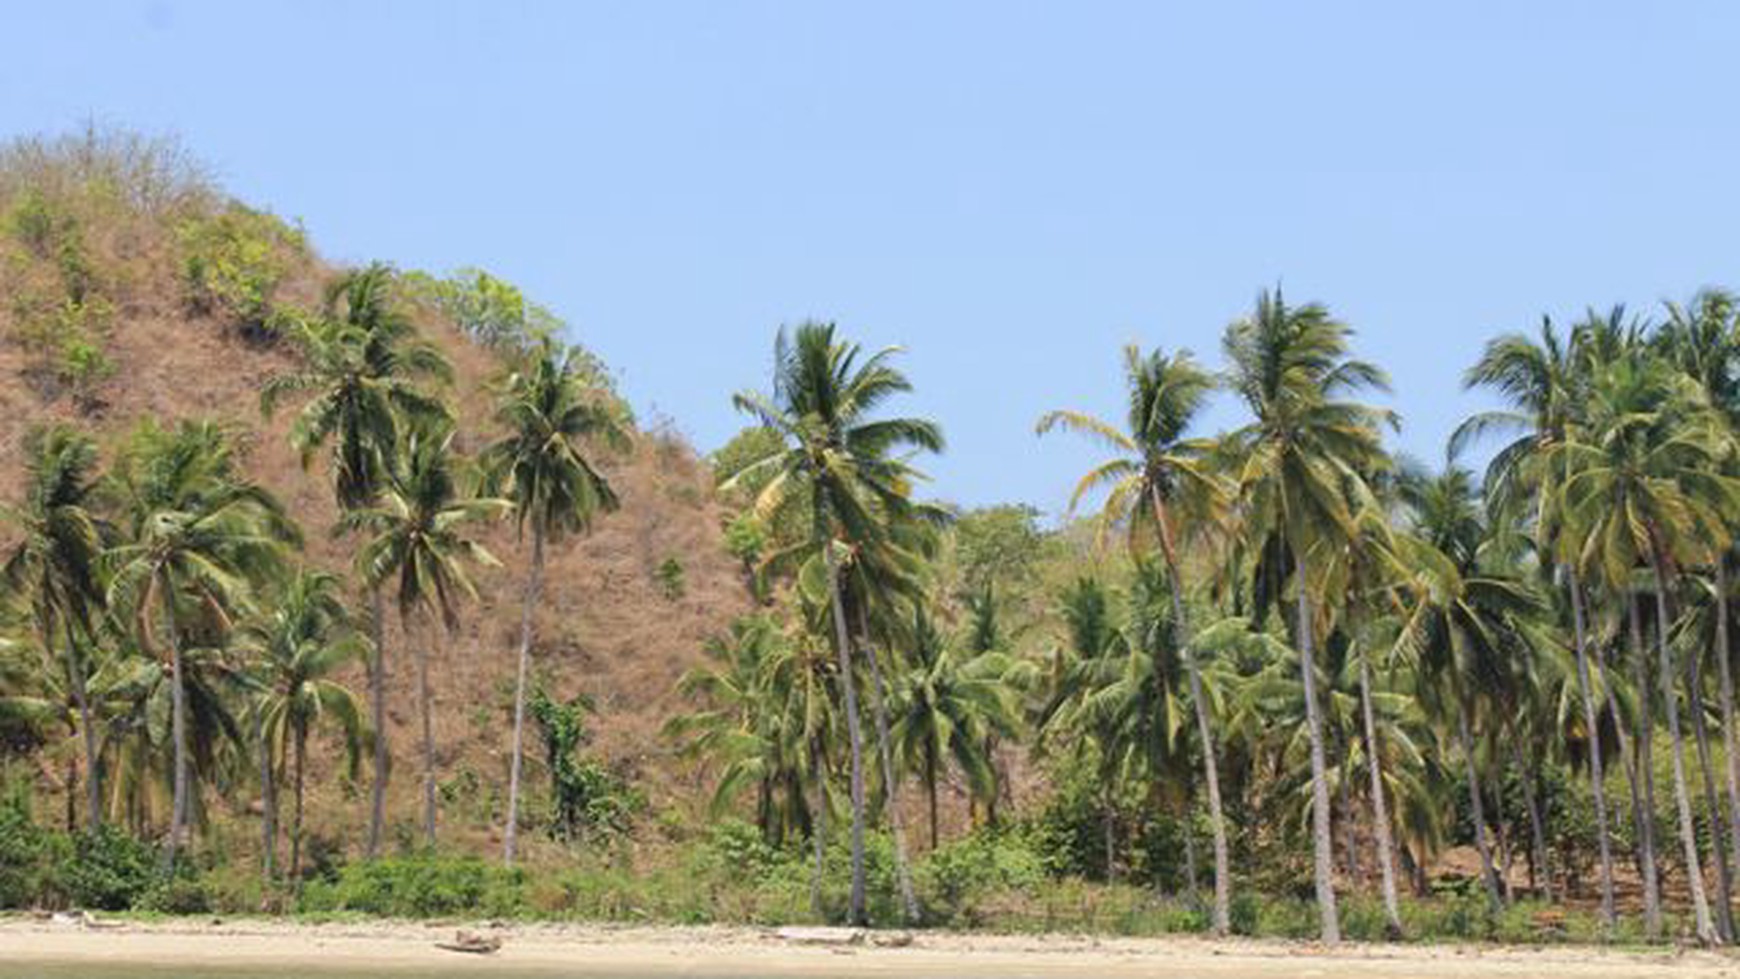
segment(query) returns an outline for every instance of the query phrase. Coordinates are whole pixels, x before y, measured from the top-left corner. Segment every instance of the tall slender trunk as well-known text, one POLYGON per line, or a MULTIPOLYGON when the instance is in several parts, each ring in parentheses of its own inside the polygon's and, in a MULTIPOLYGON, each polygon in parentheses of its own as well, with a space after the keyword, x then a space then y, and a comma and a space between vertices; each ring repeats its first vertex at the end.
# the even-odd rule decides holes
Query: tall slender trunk
POLYGON ((1193 905, 1199 901, 1200 891, 1197 849, 1196 839, 1189 806, 1187 804, 1180 816, 1185 854, 1187 894, 1193 905))
POLYGON ((1378 743, 1371 687, 1369 664, 1361 649, 1359 665, 1359 676, 1363 733, 1368 761, 1373 818, 1382 893, 1386 916, 1388 937, 1399 940, 1403 932, 1399 909, 1399 901, 1393 864, 1393 844, 1383 777, 1380 747, 1378 743))
POLYGON ((1476 846, 1489 899, 1494 908, 1503 907, 1504 901, 1488 838, 1481 784, 1467 705, 1459 694, 1457 698, 1457 716, 1459 740, 1466 766, 1466 775, 1476 846))
POLYGON ((63 777, 64 792, 63 805, 64 831, 70 835, 77 832, 77 813, 79 805, 79 758, 69 755, 65 762, 65 771, 63 777))
POLYGON ((385 797, 389 768, 389 756, 385 717, 386 653, 384 639, 384 602, 381 588, 371 585, 369 593, 371 619, 369 625, 373 648, 369 666, 369 681, 374 742, 370 818, 366 851, 367 858, 372 860, 378 856, 385 817, 385 797))
POLYGON ((276 875, 277 804, 276 785, 273 769, 273 752, 264 724, 263 705, 256 705, 254 713, 254 739, 257 746, 262 805, 262 861, 263 879, 269 886, 276 875))
POLYGON ((438 642, 443 625, 437 618, 437 613, 430 613, 428 624, 428 641, 425 649, 418 654, 416 664, 419 708, 422 738, 422 789, 424 808, 423 816, 425 843, 432 851, 436 844, 437 800, 435 747, 432 722, 433 706, 428 677, 429 661, 433 648, 438 642))
POLYGON ((905 846, 903 818, 899 805, 899 777, 893 762, 892 745, 886 708, 885 686, 879 663, 874 650, 869 646, 869 624, 863 603, 858 607, 861 642, 857 649, 868 665, 872 678, 872 709, 885 788, 894 853, 897 884, 900 893, 903 922, 912 924, 918 921, 918 908, 905 846))
POLYGON ((1179 642, 1179 653, 1186 670, 1200 742, 1205 789, 1208 803, 1215 868, 1215 886, 1213 928, 1215 935, 1226 935, 1230 930, 1230 897, 1231 879, 1229 851, 1219 779, 1216 744, 1198 664, 1191 645, 1194 641, 1183 596, 1184 582, 1163 503, 1157 491, 1151 491, 1151 499, 1168 570, 1172 608, 1179 642))
POLYGON ((1670 736, 1675 800, 1689 889, 1694 911, 1696 935, 1703 944, 1714 944, 1718 942, 1706 894, 1684 766, 1684 747, 1680 721, 1676 678, 1679 672, 1674 667, 1669 635, 1667 580, 1659 552, 1652 564, 1656 588, 1658 647, 1658 669, 1670 736))
POLYGON ((1633 679, 1639 706, 1633 755, 1640 793, 1637 831, 1643 868, 1646 933, 1650 939, 1660 938, 1662 929, 1661 896, 1656 855, 1654 816, 1655 808, 1652 753, 1653 711, 1642 634, 1640 609, 1635 591, 1628 591, 1627 599, 1633 679))
POLYGON ((1687 687, 1687 711, 1692 723, 1696 751, 1707 810, 1712 859, 1716 863, 1714 913, 1718 934, 1725 943, 1731 943, 1735 937, 1735 925, 1732 909, 1732 880, 1728 849, 1722 826, 1722 801, 1716 785, 1702 690, 1703 683, 1700 657, 1694 653, 1684 658, 1687 687))
POLYGON ((544 557, 544 524, 535 515, 532 521, 533 547, 530 569, 524 593, 516 680, 510 768, 510 781, 507 820, 504 832, 504 865, 512 867, 516 854, 519 802, 523 756, 523 737, 528 677, 533 638, 534 612, 541 591, 544 557))
POLYGON ((820 745, 820 735, 812 734, 809 740, 812 775, 816 788, 815 817, 811 822, 814 865, 811 887, 811 902, 813 912, 819 920, 824 912, 822 888, 828 814, 828 806, 826 786, 827 775, 820 745))
MULTIPOLYGON (((1737 729, 1729 622, 1729 606, 1726 570, 1727 548, 1715 560, 1716 602, 1716 641, 1715 658, 1718 665, 1719 692, 1722 717, 1722 737, 1727 798, 1727 819, 1729 866, 1731 874, 1735 862, 1740 862, 1740 733, 1737 729)), ((1713 828, 1713 833, 1720 834, 1720 829, 1713 828)))
POLYGON ((306 718, 297 718, 294 722, 294 743, 293 776, 294 805, 292 818, 290 882, 292 888, 300 890, 300 872, 303 843, 306 753, 306 746, 308 735, 306 718))
POLYGON ((1616 910, 1614 901, 1611 838, 1606 801, 1600 741, 1599 717, 1589 663, 1582 590, 1577 572, 1572 568, 1568 569, 1568 586, 1571 593, 1573 615, 1575 655, 1579 693, 1582 701, 1589 745, 1591 789, 1596 818, 1600 860, 1601 913, 1605 925, 1610 933, 1616 923, 1616 910))
MULTIPOLYGON (((1337 786, 1337 803, 1340 814, 1340 824, 1343 838, 1342 845, 1345 873, 1351 888, 1358 889, 1362 886, 1361 864, 1358 857, 1357 830, 1352 796, 1351 779, 1340 777, 1337 786)), ((1351 744, 1342 744, 1340 756, 1345 759, 1351 750, 1351 744)))
POLYGON ((1111 786, 1111 779, 1107 778, 1102 789, 1104 849, 1106 865, 1106 879, 1108 883, 1116 883, 1117 878, 1116 863, 1116 844, 1115 801, 1111 786))
POLYGON ((862 739, 856 689, 852 669, 852 655, 842 596, 840 571, 832 540, 827 538, 823 543, 832 614, 834 620, 839 679, 845 706, 850 754, 850 790, 852 817, 850 836, 851 856, 851 880, 848 910, 848 924, 867 925, 864 837, 865 793, 862 739))
MULTIPOLYGON (((88 829, 94 831, 102 825, 100 754, 94 714, 90 703, 84 664, 79 655, 74 633, 74 624, 69 617, 63 618, 62 625, 66 641, 66 666, 70 687, 78 713, 82 746, 84 755, 86 823, 88 829)), ((52 637, 45 635, 45 649, 52 645, 52 637)))
POLYGON ((928 814, 930 845, 931 850, 936 850, 939 844, 938 769, 935 746, 928 741, 925 746, 924 775, 928 792, 928 814))
POLYGON ((1511 744, 1513 763, 1517 766, 1530 821, 1531 838, 1530 875, 1531 889, 1537 889, 1546 902, 1552 903, 1554 899, 1553 875, 1546 838, 1545 825, 1537 788, 1537 770, 1524 755, 1519 739, 1513 737, 1511 744))
POLYGON ((1322 725, 1317 697, 1313 642, 1313 627, 1306 561, 1302 555, 1295 555, 1295 571, 1297 595, 1297 638, 1300 655, 1311 763, 1315 893, 1320 917, 1321 940, 1329 945, 1340 941, 1339 921, 1333 879, 1333 854, 1331 816, 1322 725))
POLYGON ((187 744, 185 710, 185 691, 180 639, 174 605, 173 591, 165 581, 158 584, 162 593, 171 659, 173 765, 173 784, 171 821, 164 858, 165 868, 174 868, 188 818, 189 798, 187 744))

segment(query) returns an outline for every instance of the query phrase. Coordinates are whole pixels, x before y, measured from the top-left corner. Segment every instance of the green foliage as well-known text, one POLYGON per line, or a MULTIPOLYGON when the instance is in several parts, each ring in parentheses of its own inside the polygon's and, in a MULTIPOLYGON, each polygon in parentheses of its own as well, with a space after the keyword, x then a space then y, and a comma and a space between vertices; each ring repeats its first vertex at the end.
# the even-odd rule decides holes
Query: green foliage
POLYGON ((917 869, 916 883, 925 895, 926 917, 937 923, 970 926, 982 924, 980 905, 1010 892, 1031 897, 1046 883, 1046 862, 1023 833, 980 831, 959 840, 952 841, 929 853, 917 869))
POLYGON ((550 833, 558 839, 569 842, 608 839, 628 832, 635 813, 644 807, 644 801, 630 785, 600 762, 582 755, 579 750, 589 739, 584 718, 590 707, 582 697, 563 703, 554 700, 541 688, 535 691, 529 705, 544 739, 546 759, 551 775, 552 816, 550 833))
POLYGON ((669 556, 658 565, 654 574, 662 595, 668 601, 675 601, 683 597, 686 591, 685 571, 681 562, 674 556, 669 556))
POLYGON ((978 591, 994 581, 1008 587, 1020 587, 1032 577, 1035 567, 1044 555, 1048 538, 1038 526, 1039 511, 1031 505, 1009 504, 974 509, 960 514, 954 524, 954 540, 963 588, 978 591))
POLYGON ((124 910, 132 907, 160 882, 158 855, 147 844, 111 825, 105 825, 95 831, 82 833, 75 838, 71 853, 60 868, 60 881, 72 903, 80 907, 105 910, 124 910))
MULTIPOLYGON (((778 431, 767 426, 753 425, 742 429, 724 445, 709 455, 708 460, 712 468, 716 484, 721 485, 737 476, 747 467, 780 451, 784 444, 778 431)), ((739 482, 737 487, 745 499, 753 499, 772 477, 773 473, 754 473, 739 482)))
POLYGON ((293 262, 307 257, 307 245, 303 231, 268 213, 233 204, 217 214, 189 219, 177 228, 184 302, 191 311, 202 315, 221 314, 248 331, 265 331, 271 326, 275 293, 293 262))
POLYGON ((55 888, 56 860, 63 858, 64 838, 40 828, 31 818, 27 786, 22 782, 8 789, 0 804, 0 908, 20 908, 37 904, 55 888))
POLYGON ((412 918, 454 915, 514 916, 522 912, 526 874, 522 869, 503 869, 475 857, 416 856, 384 859, 347 865, 339 872, 336 881, 316 881, 306 887, 298 907, 303 912, 353 911, 383 916, 412 918))

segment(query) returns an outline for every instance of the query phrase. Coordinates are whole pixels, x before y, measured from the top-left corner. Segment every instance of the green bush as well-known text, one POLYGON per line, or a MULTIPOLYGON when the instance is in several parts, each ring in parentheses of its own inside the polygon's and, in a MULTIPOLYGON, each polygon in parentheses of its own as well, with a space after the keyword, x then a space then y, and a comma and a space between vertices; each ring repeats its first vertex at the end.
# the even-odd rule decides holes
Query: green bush
POLYGON ((686 591, 685 568, 675 556, 665 558, 656 569, 655 576, 663 596, 668 601, 675 601, 682 598, 686 591))
POLYGON ((984 917, 980 904, 986 899, 1010 893, 1029 895, 1037 892, 1045 882, 1045 864, 1026 838, 1018 834, 982 831, 942 846, 926 855, 917 868, 916 882, 922 894, 926 919, 942 923, 972 925, 982 924, 984 917))
POLYGON ((495 867, 475 857, 418 856, 406 858, 391 858, 348 865, 339 872, 336 882, 312 881, 305 890, 298 909, 305 912, 351 911, 391 917, 430 917, 460 914, 494 916, 513 916, 525 913, 524 870, 495 867))
POLYGON ((74 839, 71 852, 61 866, 60 879, 69 897, 77 907, 105 910, 124 910, 130 908, 159 882, 158 858, 150 846, 113 826, 105 825, 94 831, 82 833, 74 839))
POLYGON ((203 914, 211 911, 213 904, 209 888, 203 879, 189 875, 182 875, 159 880, 135 900, 132 907, 136 910, 168 914, 203 914))
POLYGON ((265 331, 271 327, 274 295, 293 258, 306 254, 307 247, 303 232, 268 212, 256 211, 237 204, 217 214, 186 221, 177 229, 181 251, 183 298, 189 309, 200 314, 220 313, 231 317, 246 330, 265 331))
POLYGON ((40 904, 50 897, 56 885, 55 865, 65 848, 65 837, 37 826, 31 818, 26 788, 21 784, 0 801, 0 908, 22 908, 40 904))

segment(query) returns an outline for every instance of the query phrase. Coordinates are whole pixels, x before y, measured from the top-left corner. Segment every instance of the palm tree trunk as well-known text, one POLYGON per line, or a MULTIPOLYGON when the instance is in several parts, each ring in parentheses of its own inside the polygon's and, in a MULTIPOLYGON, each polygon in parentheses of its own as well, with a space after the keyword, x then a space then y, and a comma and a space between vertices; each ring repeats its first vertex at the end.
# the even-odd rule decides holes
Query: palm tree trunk
POLYGON ((1716 893, 1714 913, 1717 930, 1723 942, 1732 942, 1735 937, 1735 925, 1732 910, 1732 880, 1728 849, 1721 826, 1722 806, 1715 779, 1702 691, 1702 672, 1699 656, 1686 656, 1688 714, 1692 722, 1696 751, 1707 809, 1712 853, 1711 857, 1716 863, 1716 893))
POLYGON ((1532 845, 1530 858, 1531 888, 1538 890, 1547 903, 1554 901, 1553 880, 1549 852, 1546 841, 1545 826, 1536 785, 1538 773, 1525 757, 1518 739, 1512 738, 1511 743, 1513 763, 1517 766, 1529 815, 1532 845))
MULTIPOLYGON (((67 668, 69 683, 79 716, 81 738, 84 755, 87 829, 94 831, 102 825, 100 765, 99 747, 94 715, 89 698, 84 666, 79 656, 72 623, 69 618, 63 620, 62 626, 66 636, 67 668)), ((45 649, 49 645, 45 636, 45 649)))
POLYGON ((824 912, 822 891, 828 806, 826 788, 826 772, 823 764, 819 735, 811 735, 810 748, 812 774, 816 787, 816 814, 812 824, 812 840, 814 852, 814 868, 811 890, 812 910, 819 920, 824 912))
POLYGON ((918 919, 918 908, 905 847, 903 818, 899 805, 899 777, 894 765, 886 706, 885 687, 878 659, 869 645, 869 626, 864 605, 860 604, 858 608, 861 643, 857 649, 868 665, 872 676, 872 712, 877 734, 878 748, 884 780, 894 854, 897 883, 901 898, 903 922, 914 925, 918 919))
POLYGON ((1582 590, 1575 569, 1568 569, 1568 586, 1571 593, 1573 615, 1575 655, 1579 693, 1582 701, 1589 745, 1591 788, 1596 818, 1600 860, 1600 879, 1602 920, 1610 933, 1616 923, 1611 846, 1600 743, 1599 716, 1589 664, 1582 590))
POLYGON ((1179 821, 1182 832, 1185 854, 1187 894, 1192 906, 1199 906, 1200 892, 1197 847, 1189 806, 1187 804, 1179 815, 1179 821))
MULTIPOLYGON (((433 703, 427 673, 432 649, 426 648, 417 657, 418 700, 422 738, 422 789, 424 808, 424 832, 426 844, 432 851, 436 844, 437 807, 435 749, 432 723, 433 703)), ((429 622, 429 640, 426 646, 434 647, 443 626, 432 613, 429 622)))
POLYGON ((935 746, 927 740, 925 748, 925 778, 928 794, 930 849, 933 851, 937 849, 939 842, 938 797, 938 772, 935 746))
POLYGON ((263 879, 269 886, 276 875, 277 800, 276 787, 272 765, 272 750, 265 730, 263 703, 255 707, 254 736, 258 751, 259 776, 261 781, 262 823, 263 879))
POLYGON ((1171 585, 1170 592, 1173 613, 1179 639, 1179 653, 1185 667, 1199 736, 1215 866, 1215 889, 1212 927, 1216 936, 1230 933, 1230 859, 1218 771, 1216 744, 1198 664, 1191 646, 1195 635, 1190 631, 1186 606, 1183 599, 1184 584, 1163 503, 1156 489, 1151 488, 1151 498, 1171 585))
POLYGON ((1639 605, 1635 591, 1629 591, 1627 597, 1633 679, 1639 706, 1633 754, 1633 764, 1639 787, 1638 835, 1643 868, 1646 934, 1652 940, 1660 937, 1662 928, 1660 887, 1655 848, 1654 819, 1655 808, 1653 774, 1651 693, 1649 686, 1642 635, 1639 605))
POLYGON ((1718 942, 1705 890, 1683 758, 1684 747, 1680 721, 1676 679, 1678 672, 1673 665, 1669 637, 1667 583, 1660 553, 1652 563, 1655 581, 1658 635, 1658 666, 1671 743, 1675 800, 1689 889, 1694 910, 1695 928, 1699 941, 1707 945, 1718 942))
MULTIPOLYGON (((1340 825, 1343 836, 1342 845, 1345 875, 1351 887, 1357 890, 1362 886, 1361 866, 1358 858, 1359 848, 1357 844, 1356 823, 1352 796, 1351 779, 1340 777, 1337 786, 1337 803, 1340 813, 1340 825)), ((1343 744, 1340 757, 1346 758, 1351 748, 1351 744, 1343 744)))
POLYGON ((378 856, 385 817, 385 796, 389 767, 388 741, 385 723, 385 690, 386 656, 384 641, 384 603, 381 588, 372 585, 369 589, 371 616, 369 625, 374 653, 369 664, 369 678, 374 744, 370 819, 366 855, 371 860, 378 856))
POLYGON ((308 734, 306 718, 297 718, 294 723, 294 764, 293 778, 294 802, 292 832, 290 876, 291 887, 300 890, 300 872, 303 838, 304 815, 306 748, 308 734))
POLYGON ((1490 902, 1494 908, 1503 907, 1504 901, 1488 838, 1481 784, 1470 723, 1468 707, 1462 697, 1457 695, 1459 743, 1465 758, 1467 783, 1476 845, 1490 902))
POLYGON ((1328 944, 1337 944, 1341 938, 1333 879, 1333 852, 1331 819, 1322 724, 1317 698, 1313 643, 1313 628, 1306 562, 1301 554, 1295 557, 1297 617, 1297 632, 1311 761, 1314 858, 1314 882, 1320 919, 1321 939, 1328 944))
POLYGON ((1381 765, 1381 752, 1378 744, 1372 696, 1369 664, 1361 650, 1359 676, 1363 729, 1370 776, 1370 788, 1382 894, 1386 914, 1388 935, 1393 941, 1403 936, 1392 854, 1393 845, 1381 765))
POLYGON ((865 792, 862 737, 852 665, 852 652, 845 615, 838 561, 831 539, 822 541, 830 592, 831 611, 834 620, 839 679, 845 706, 850 754, 850 788, 852 819, 850 842, 851 852, 851 880, 847 923, 857 926, 867 925, 864 837, 865 809, 865 792))
POLYGON ((1716 643, 1715 656, 1718 666, 1719 689, 1726 777, 1730 870, 1734 861, 1740 861, 1740 732, 1736 719, 1733 673, 1731 664, 1732 652, 1729 630, 1729 605, 1726 572, 1727 549, 1723 549, 1715 561, 1716 600, 1716 643))
POLYGON ((533 636, 534 612, 541 591, 544 557, 544 526, 541 520, 533 517, 533 553, 523 600, 521 630, 517 670, 510 764, 510 781, 507 820, 504 832, 504 865, 512 867, 516 854, 518 813, 522 769, 523 737, 527 686, 533 636))
POLYGON ((165 870, 174 868, 188 817, 188 760, 185 711, 185 693, 182 658, 172 590, 166 583, 160 583, 165 609, 165 622, 168 630, 171 665, 173 776, 171 819, 164 859, 165 870))

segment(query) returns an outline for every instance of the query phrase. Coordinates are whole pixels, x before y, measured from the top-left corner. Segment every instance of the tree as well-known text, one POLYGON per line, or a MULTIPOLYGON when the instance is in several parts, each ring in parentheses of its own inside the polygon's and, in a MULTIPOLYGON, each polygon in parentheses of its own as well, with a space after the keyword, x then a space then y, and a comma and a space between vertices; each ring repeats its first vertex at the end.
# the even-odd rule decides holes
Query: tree
POLYGON ((1669 635, 1671 625, 1670 588, 1680 566, 1709 559, 1709 542, 1723 540, 1723 515, 1740 507, 1740 484, 1720 471, 1719 462, 1731 449, 1695 382, 1641 351, 1600 364, 1592 383, 1587 432, 1563 446, 1570 475, 1562 489, 1573 526, 1580 528, 1585 563, 1598 569, 1612 586, 1636 600, 1632 569, 1646 567, 1654 585, 1659 679, 1670 735, 1675 801, 1698 939, 1714 944, 1716 937, 1703 882, 1684 764, 1684 751, 1677 690, 1680 674, 1669 635))
POLYGON ((422 780, 424 836, 430 848, 436 843, 436 783, 432 701, 428 679, 430 647, 440 645, 443 628, 449 635, 459 629, 459 602, 477 593, 466 569, 468 564, 500 565, 487 549, 466 534, 469 525, 503 514, 511 505, 503 500, 469 497, 461 492, 452 445, 454 432, 447 424, 433 423, 411 431, 376 504, 348 512, 339 527, 369 535, 356 557, 360 576, 373 589, 392 581, 396 587, 396 604, 407 635, 420 617, 427 628, 424 642, 416 646, 418 705, 422 734, 422 780))
POLYGON ((1071 500, 1072 511, 1086 494, 1109 487, 1101 520, 1126 527, 1132 548, 1139 553, 1157 543, 1168 576, 1172 616, 1194 707, 1204 783, 1207 793, 1215 863, 1214 931, 1219 935, 1230 931, 1230 863, 1214 738, 1200 673, 1190 648, 1192 637, 1187 616, 1181 546, 1214 527, 1224 503, 1223 479, 1211 465, 1212 443, 1185 436, 1215 385, 1212 377, 1184 350, 1170 357, 1157 349, 1145 357, 1134 344, 1124 349, 1125 381, 1129 403, 1126 431, 1080 412, 1054 411, 1042 416, 1037 427, 1041 435, 1057 427, 1094 437, 1119 454, 1091 471, 1079 483, 1071 500))
POLYGON ((914 610, 909 667, 895 690, 891 737, 903 764, 918 771, 927 789, 930 844, 933 850, 939 844, 938 785, 950 760, 965 779, 969 793, 979 798, 993 797, 997 789, 995 772, 986 746, 991 735, 1012 736, 1017 729, 1018 713, 1012 696, 1014 691, 1005 679, 1015 665, 1007 655, 998 651, 969 653, 944 637, 921 607, 914 610))
POLYGON ((1315 884, 1323 941, 1338 942, 1340 934, 1334 889, 1329 792, 1314 646, 1318 614, 1310 571, 1313 548, 1349 539, 1355 531, 1356 498, 1370 494, 1364 480, 1385 465, 1379 429, 1392 421, 1388 413, 1344 398, 1363 389, 1385 390, 1387 379, 1374 365, 1348 357, 1350 330, 1319 304, 1289 307, 1278 289, 1260 294, 1254 314, 1229 326, 1223 344, 1230 365, 1228 385, 1255 418, 1230 436, 1242 463, 1238 481, 1247 524, 1245 534, 1253 541, 1273 541, 1265 549, 1283 549, 1290 555, 1297 612, 1293 638, 1300 655, 1311 757, 1315 884))
POLYGON ((1610 932, 1616 922, 1609 817, 1606 803, 1597 691, 1591 667, 1591 648, 1576 540, 1565 531, 1559 489, 1568 475, 1556 461, 1556 447, 1564 444, 1578 413, 1579 359, 1546 317, 1542 319, 1537 341, 1522 334, 1506 334, 1488 343, 1478 361, 1464 374, 1464 387, 1493 389, 1509 404, 1507 408, 1479 413, 1460 426, 1452 439, 1451 452, 1484 435, 1510 433, 1514 436, 1491 458, 1486 475, 1486 495, 1490 506, 1530 526, 1544 568, 1562 568, 1572 613, 1572 640, 1585 734, 1589 745, 1588 760, 1600 863, 1601 908, 1604 921, 1610 932))
POLYGON ((20 507, 0 507, 0 518, 21 536, 6 556, 0 574, 8 587, 27 597, 38 639, 45 654, 55 651, 77 711, 84 759, 87 826, 94 830, 102 821, 96 722, 88 691, 88 665, 81 653, 80 636, 88 635, 104 597, 99 575, 107 527, 94 511, 96 446, 88 437, 62 426, 31 431, 25 443, 26 487, 24 501, 20 507))
POLYGON ((136 430, 113 475, 123 515, 123 539, 107 556, 113 568, 107 593, 108 606, 129 622, 141 648, 158 660, 169 659, 172 703, 173 783, 172 817, 165 848, 165 862, 173 864, 187 824, 189 805, 186 687, 183 671, 184 630, 194 616, 211 616, 224 628, 250 607, 252 587, 281 571, 284 546, 300 542, 298 533, 272 494, 236 474, 230 442, 224 431, 213 423, 185 421, 170 431, 148 423, 136 430))
MULTIPOLYGON (((362 705, 352 691, 334 679, 334 674, 369 655, 366 640, 353 629, 349 613, 338 594, 340 579, 328 573, 304 570, 289 578, 275 596, 273 611, 256 616, 240 628, 237 647, 250 657, 247 667, 259 689, 259 735, 263 740, 265 785, 273 786, 286 760, 290 761, 293 796, 290 879, 300 880, 303 834, 306 759, 309 734, 324 720, 330 720, 340 733, 351 778, 355 778, 363 748, 372 735, 363 719, 362 705)), ((268 817, 274 818, 275 791, 267 792, 268 817)), ((267 834, 268 855, 275 843, 267 834)))
POLYGON ((898 348, 888 348, 862 360, 859 346, 838 340, 833 324, 803 323, 790 336, 782 329, 775 344, 775 375, 772 393, 744 392, 734 396, 735 405, 781 435, 781 448, 744 467, 723 488, 761 478, 767 479, 754 508, 765 519, 796 510, 808 524, 807 538, 768 557, 763 565, 797 567, 805 555, 820 555, 825 570, 851 754, 852 837, 852 880, 848 917, 854 925, 866 922, 864 849, 865 791, 859 711, 841 574, 842 554, 872 544, 887 534, 889 515, 907 511, 911 469, 889 454, 907 448, 940 452, 944 441, 934 423, 915 418, 874 418, 873 413, 889 397, 911 389, 908 379, 888 363, 898 348))
MULTIPOLYGON (((323 445, 330 445, 333 488, 338 507, 347 513, 376 504, 406 426, 426 424, 446 418, 448 409, 421 386, 424 381, 450 381, 452 368, 435 347, 420 339, 394 294, 395 275, 391 267, 377 263, 338 278, 327 291, 322 316, 295 321, 293 334, 304 360, 298 369, 270 377, 261 391, 262 412, 268 416, 289 395, 313 393, 292 424, 290 437, 306 468, 323 445)), ((385 722, 384 608, 379 590, 370 586, 370 629, 374 656, 370 663, 371 723, 375 733, 368 855, 377 855, 385 816, 385 790, 390 767, 385 722)))
POLYGON ((614 511, 620 504, 606 477, 587 457, 587 443, 596 441, 612 448, 625 449, 630 441, 613 399, 590 388, 576 351, 545 340, 518 370, 509 375, 498 398, 497 419, 508 434, 484 450, 481 461, 486 475, 486 492, 511 500, 520 535, 530 528, 533 548, 524 592, 516 678, 508 810, 504 832, 504 864, 513 865, 517 838, 527 687, 534 628, 534 612, 541 595, 545 542, 560 542, 569 532, 585 533, 597 513, 614 511))

